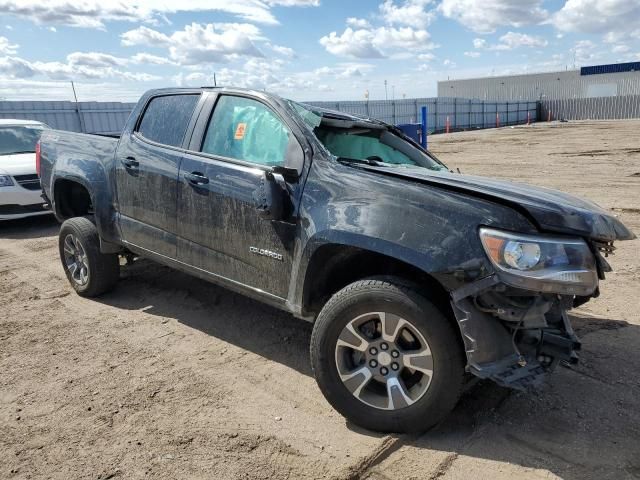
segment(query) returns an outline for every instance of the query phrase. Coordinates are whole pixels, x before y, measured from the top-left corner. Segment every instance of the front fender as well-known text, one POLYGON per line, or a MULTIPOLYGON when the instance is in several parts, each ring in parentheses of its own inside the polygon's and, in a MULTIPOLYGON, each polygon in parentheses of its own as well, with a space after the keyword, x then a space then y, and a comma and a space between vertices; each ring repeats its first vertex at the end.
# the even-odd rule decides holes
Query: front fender
POLYGON ((493 269, 481 245, 477 229, 484 224, 503 229, 533 233, 536 229, 524 216, 509 207, 467 195, 396 178, 380 175, 327 160, 317 160, 313 163, 304 191, 301 210, 302 242, 294 282, 295 294, 290 299, 300 304, 302 297, 302 286, 314 254, 322 246, 330 244, 351 246, 388 256, 416 267, 438 280, 447 291, 451 291, 466 283, 490 274, 493 269))

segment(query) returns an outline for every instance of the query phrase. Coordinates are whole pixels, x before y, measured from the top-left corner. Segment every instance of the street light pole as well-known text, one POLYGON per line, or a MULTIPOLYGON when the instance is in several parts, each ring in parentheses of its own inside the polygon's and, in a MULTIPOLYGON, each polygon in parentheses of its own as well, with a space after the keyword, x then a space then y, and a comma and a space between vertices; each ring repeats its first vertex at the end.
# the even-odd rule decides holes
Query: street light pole
POLYGON ((387 85, 387 81, 385 78, 384 82, 385 90, 385 100, 388 100, 387 85))

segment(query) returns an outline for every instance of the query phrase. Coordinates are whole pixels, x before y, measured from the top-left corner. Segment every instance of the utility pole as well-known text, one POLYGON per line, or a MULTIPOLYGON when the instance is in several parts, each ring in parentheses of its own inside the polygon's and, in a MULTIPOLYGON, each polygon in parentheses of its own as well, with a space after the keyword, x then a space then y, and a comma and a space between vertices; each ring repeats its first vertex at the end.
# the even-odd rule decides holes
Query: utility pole
POLYGON ((387 82, 388 83, 386 79, 384 80, 385 92, 385 100, 388 100, 387 86, 387 82))
POLYGON ((79 125, 81 133, 86 133, 86 130, 84 124, 83 117, 81 113, 75 88, 74 82, 72 81, 71 80, 71 84, 75 102, 75 107, 77 114, 79 122, 79 125))
POLYGON ((75 102, 77 105, 78 101, 77 96, 75 88, 74 83, 73 81, 69 82, 71 83, 73 93, 75 102))
POLYGON ((395 85, 392 85, 392 100, 395 100, 395 85))
POLYGON ((214 71, 213 75, 214 83, 214 87, 217 87, 216 74, 214 71))

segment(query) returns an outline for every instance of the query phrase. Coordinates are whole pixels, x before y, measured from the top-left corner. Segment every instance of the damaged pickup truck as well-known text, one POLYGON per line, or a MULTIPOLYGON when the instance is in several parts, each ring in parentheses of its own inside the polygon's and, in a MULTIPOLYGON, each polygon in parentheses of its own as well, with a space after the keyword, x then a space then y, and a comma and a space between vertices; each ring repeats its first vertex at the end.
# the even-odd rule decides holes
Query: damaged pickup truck
POLYGON ((60 260, 70 282, 79 295, 93 297, 112 289, 119 278, 120 258, 144 257, 192 274, 314 322, 310 351, 313 370, 322 393, 339 412, 355 423, 374 430, 403 432, 425 430, 452 410, 469 375, 493 380, 503 386, 524 389, 535 385, 560 363, 576 363, 580 346, 566 311, 599 295, 599 282, 610 268, 604 257, 613 252, 613 242, 635 237, 618 219, 594 204, 557 191, 455 173, 396 128, 376 120, 306 106, 262 92, 228 88, 160 89, 146 93, 133 111, 120 139, 50 130, 43 132, 37 161, 44 193, 62 224, 59 239, 60 260))

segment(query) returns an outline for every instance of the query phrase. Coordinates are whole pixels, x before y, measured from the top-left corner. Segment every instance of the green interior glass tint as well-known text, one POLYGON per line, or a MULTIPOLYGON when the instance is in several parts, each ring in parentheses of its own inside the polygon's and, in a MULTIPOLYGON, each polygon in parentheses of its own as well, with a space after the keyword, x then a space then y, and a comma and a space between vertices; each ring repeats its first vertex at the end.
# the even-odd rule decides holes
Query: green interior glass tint
POLYGON ((328 130, 324 130, 320 128, 315 131, 316 135, 329 151, 335 156, 348 158, 365 160, 371 157, 378 157, 384 162, 390 164, 405 165, 413 165, 416 163, 405 154, 380 141, 381 130, 367 130, 357 134, 350 131, 339 132, 328 130))
POLYGON ((206 153, 268 166, 284 165, 289 139, 289 131, 280 119, 266 106, 259 102, 247 98, 231 96, 222 96, 218 101, 208 127, 202 149, 206 153))

